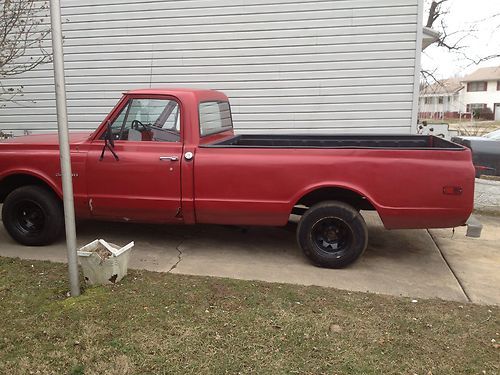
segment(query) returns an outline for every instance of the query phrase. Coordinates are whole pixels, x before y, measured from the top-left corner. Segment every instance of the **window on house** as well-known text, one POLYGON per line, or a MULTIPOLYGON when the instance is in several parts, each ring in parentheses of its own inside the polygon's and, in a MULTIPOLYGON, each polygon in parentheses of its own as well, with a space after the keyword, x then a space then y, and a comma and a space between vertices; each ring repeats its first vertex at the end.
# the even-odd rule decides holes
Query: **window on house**
POLYGON ((497 91, 500 91, 500 81, 497 81, 497 91))
POLYGON ((438 98, 438 102, 439 104, 443 104, 444 100, 445 99, 441 96, 439 97, 438 98))
POLYGON ((487 82, 485 81, 479 81, 475 82, 471 82, 467 83, 467 91, 470 92, 487 91, 487 82))
POLYGON ((472 112, 476 110, 482 109, 487 107, 487 104, 483 103, 471 103, 466 105, 466 111, 468 112, 472 112))
POLYGON ((434 98, 430 97, 425 97, 425 104, 432 104, 432 99, 434 98))

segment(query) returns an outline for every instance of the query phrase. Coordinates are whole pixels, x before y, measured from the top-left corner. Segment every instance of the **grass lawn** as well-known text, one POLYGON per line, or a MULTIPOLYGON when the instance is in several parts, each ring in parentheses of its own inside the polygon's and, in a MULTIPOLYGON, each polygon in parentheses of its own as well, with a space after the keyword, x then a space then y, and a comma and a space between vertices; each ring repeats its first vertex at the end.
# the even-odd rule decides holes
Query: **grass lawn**
POLYGON ((165 373, 228 374, 320 374, 498 374, 500 370, 500 337, 499 308, 432 300, 419 300, 415 302, 408 298, 399 298, 316 287, 308 287, 133 271, 118 286, 87 288, 80 298, 67 298, 66 267, 59 264, 0 258, 0 374, 160 374, 165 373))

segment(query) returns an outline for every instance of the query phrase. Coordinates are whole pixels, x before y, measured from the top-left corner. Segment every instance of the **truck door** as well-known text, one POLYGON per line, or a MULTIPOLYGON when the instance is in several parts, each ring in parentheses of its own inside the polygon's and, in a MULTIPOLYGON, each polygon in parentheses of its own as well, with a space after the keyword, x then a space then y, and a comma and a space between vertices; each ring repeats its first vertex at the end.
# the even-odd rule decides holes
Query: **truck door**
POLYGON ((114 147, 105 149, 105 133, 91 144, 87 158, 87 185, 89 209, 93 217, 107 219, 129 221, 144 221, 164 223, 179 222, 178 215, 181 209, 181 163, 182 147, 180 126, 181 116, 179 103, 170 98, 156 98, 132 97, 125 103, 115 118, 109 121, 110 130, 109 135, 114 141, 114 147))

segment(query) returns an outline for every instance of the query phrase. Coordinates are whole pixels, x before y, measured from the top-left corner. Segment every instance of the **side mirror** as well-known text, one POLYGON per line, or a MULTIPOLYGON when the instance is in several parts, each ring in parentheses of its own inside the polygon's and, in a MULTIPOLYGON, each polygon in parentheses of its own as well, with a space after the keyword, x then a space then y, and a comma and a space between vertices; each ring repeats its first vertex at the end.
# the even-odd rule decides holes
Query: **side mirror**
POLYGON ((112 122, 108 121, 105 134, 104 137, 104 141, 105 143, 103 147, 101 155, 99 161, 103 160, 106 149, 109 149, 116 161, 119 161, 119 156, 115 153, 114 148, 115 144, 114 143, 114 136, 113 136, 111 123, 112 122))
POLYGON ((105 141, 106 139, 108 143, 111 148, 114 148, 115 144, 114 143, 114 138, 112 130, 112 125, 110 121, 108 121, 105 136, 105 141))

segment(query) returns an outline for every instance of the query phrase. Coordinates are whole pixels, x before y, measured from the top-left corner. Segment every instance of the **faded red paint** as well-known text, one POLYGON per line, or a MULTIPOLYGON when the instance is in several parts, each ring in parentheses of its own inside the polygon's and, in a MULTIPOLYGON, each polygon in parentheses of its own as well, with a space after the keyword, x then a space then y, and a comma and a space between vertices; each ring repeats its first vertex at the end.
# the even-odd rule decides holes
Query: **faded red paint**
MULTIPOLYGON (((176 90, 148 89, 127 92, 94 133, 75 133, 71 135, 72 171, 79 176, 74 178, 75 206, 78 218, 161 223, 209 223, 243 225, 285 225, 294 206, 302 196, 319 188, 328 187, 343 187, 366 197, 377 210, 387 229, 452 227, 464 224, 473 209, 474 173, 470 151, 465 148, 459 151, 435 150, 335 149, 206 148, 199 146, 234 135, 230 132, 199 138, 198 102, 209 100, 227 100, 225 95, 217 91, 180 89, 176 90), (130 97, 169 98, 177 100, 181 106, 181 143, 115 141, 115 149, 121 160, 116 162, 109 152, 101 163, 99 158, 103 145, 102 136, 108 120, 113 120, 130 97), (462 195, 443 195, 444 186, 458 186, 462 188, 462 195), (177 156, 179 160, 170 162, 160 161, 159 156, 177 156), (182 157, 188 151, 195 154, 189 162, 182 157)), ((56 135, 41 135, 16 138, 0 143, 0 182, 9 175, 27 174, 40 178, 61 196, 58 144, 56 135)))

